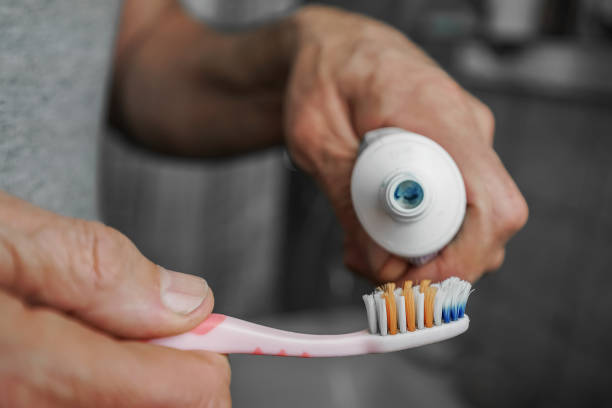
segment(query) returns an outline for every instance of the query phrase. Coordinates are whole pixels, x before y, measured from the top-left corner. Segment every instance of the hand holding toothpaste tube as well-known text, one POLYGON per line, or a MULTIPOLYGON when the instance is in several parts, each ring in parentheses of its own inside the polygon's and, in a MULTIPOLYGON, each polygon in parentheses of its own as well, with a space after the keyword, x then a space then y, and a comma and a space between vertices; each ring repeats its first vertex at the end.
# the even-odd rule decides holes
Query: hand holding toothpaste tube
MULTIPOLYGON (((400 32, 378 21, 330 7, 309 6, 280 21, 255 30, 231 34, 219 33, 195 21, 178 8, 171 9, 167 18, 158 20, 147 41, 130 40, 129 34, 138 30, 124 28, 119 38, 113 96, 113 122, 132 138, 154 149, 186 156, 220 156, 250 151, 284 142, 297 165, 314 177, 328 196, 345 231, 345 263, 352 269, 379 282, 427 278, 438 280, 454 275, 473 281, 486 271, 498 268, 503 261, 505 244, 526 222, 528 211, 525 200, 493 149, 494 120, 490 110, 456 83, 432 60, 400 32), (420 267, 411 266, 408 262, 385 251, 368 236, 356 218, 350 192, 351 174, 362 138, 366 132, 383 127, 396 127, 427 136, 443 147, 454 159, 465 181, 467 204, 465 221, 456 238, 432 261, 420 267), (159 102, 172 100, 161 108, 159 102)), ((135 11, 133 20, 143 19, 135 11)))
POLYGON ((398 281, 427 278, 438 280, 454 275, 473 281, 487 271, 496 269, 503 263, 505 243, 526 223, 528 209, 524 199, 492 147, 494 127, 494 120, 490 110, 456 83, 414 44, 399 32, 386 25, 358 15, 314 7, 305 9, 295 16, 298 23, 297 50, 293 62, 285 108, 287 142, 292 156, 299 166, 314 176, 329 197, 345 232, 345 263, 352 269, 377 281, 398 281), (420 266, 414 266, 399 257, 391 255, 373 241, 358 222, 351 199, 350 188, 351 174, 363 135, 368 131, 386 127, 397 127, 427 136, 443 147, 454 159, 465 181, 467 204, 465 220, 456 238, 430 262, 420 266))

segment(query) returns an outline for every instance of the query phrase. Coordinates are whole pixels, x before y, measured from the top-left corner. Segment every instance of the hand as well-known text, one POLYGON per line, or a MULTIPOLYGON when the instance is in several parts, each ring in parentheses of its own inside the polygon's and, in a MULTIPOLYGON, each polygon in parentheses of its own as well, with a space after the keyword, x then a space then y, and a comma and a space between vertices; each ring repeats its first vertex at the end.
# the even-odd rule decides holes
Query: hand
POLYGON ((357 15, 322 7, 306 7, 294 16, 297 28, 296 49, 291 70, 285 107, 286 141, 292 157, 300 167, 313 175, 330 199, 345 232, 345 263, 351 268, 377 281, 397 281, 426 278, 440 280, 453 274, 473 281, 489 270, 497 269, 503 263, 505 243, 526 223, 528 212, 526 202, 493 149, 494 119, 489 109, 464 90, 417 47, 399 32, 379 22, 357 15), (369 130, 388 126, 399 127, 428 136, 447 150, 455 160, 464 178, 467 195, 467 209, 465 221, 457 237, 432 262, 420 267, 415 267, 388 253, 372 241, 360 225, 353 210, 350 193, 350 178, 361 137, 369 130))
POLYGON ((377 281, 429 278, 438 279, 454 274, 473 281, 486 271, 498 268, 503 261, 505 242, 526 223, 528 211, 525 201, 492 148, 494 121, 490 110, 465 91, 417 47, 400 33, 385 24, 357 15, 326 7, 305 7, 289 18, 257 30, 228 35, 215 32, 194 20, 173 0, 131 0, 127 4, 146 3, 149 12, 155 5, 170 4, 153 19, 145 17, 153 13, 124 12, 114 78, 112 111, 115 124, 134 139, 163 152, 191 156, 213 156, 238 153, 269 146, 283 141, 283 129, 280 118, 284 115, 284 139, 293 158, 300 167, 314 176, 330 199, 345 232, 345 262, 351 268, 377 281), (464 224, 456 239, 431 262, 417 269, 388 254, 368 237, 355 216, 350 198, 350 176, 361 138, 366 131, 385 126, 399 127, 431 137, 451 154, 461 170, 466 185, 468 206, 464 224))
POLYGON ((0 406, 21 407, 87 406, 91 407, 230 406, 229 386, 230 372, 226 357, 214 353, 180 351, 132 340, 171 335, 189 330, 203 320, 212 310, 214 301, 212 293, 203 279, 163 269, 147 260, 124 235, 101 224, 57 216, 0 192, 0 406))

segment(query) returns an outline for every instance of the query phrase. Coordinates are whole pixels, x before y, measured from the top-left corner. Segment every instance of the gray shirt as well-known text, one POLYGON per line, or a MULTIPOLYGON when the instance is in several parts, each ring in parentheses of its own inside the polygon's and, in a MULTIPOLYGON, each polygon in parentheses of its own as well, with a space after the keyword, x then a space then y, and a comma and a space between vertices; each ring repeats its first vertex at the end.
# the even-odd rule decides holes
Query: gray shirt
POLYGON ((102 118, 113 44, 119 9, 119 0, 3 0, 0 4, 0 189, 45 208, 62 214, 86 218, 96 218, 96 185, 95 180, 96 146, 102 118))

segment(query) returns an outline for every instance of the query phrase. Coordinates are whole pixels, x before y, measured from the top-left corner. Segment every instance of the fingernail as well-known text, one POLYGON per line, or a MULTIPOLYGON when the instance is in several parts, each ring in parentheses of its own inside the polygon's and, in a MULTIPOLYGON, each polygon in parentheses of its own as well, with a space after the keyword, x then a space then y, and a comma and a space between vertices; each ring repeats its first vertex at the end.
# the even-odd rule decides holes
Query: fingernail
POLYGON ((197 308, 205 299, 208 296, 209 288, 205 280, 196 276, 168 270, 159 266, 160 274, 161 300, 167 308, 178 314, 187 315, 197 308))

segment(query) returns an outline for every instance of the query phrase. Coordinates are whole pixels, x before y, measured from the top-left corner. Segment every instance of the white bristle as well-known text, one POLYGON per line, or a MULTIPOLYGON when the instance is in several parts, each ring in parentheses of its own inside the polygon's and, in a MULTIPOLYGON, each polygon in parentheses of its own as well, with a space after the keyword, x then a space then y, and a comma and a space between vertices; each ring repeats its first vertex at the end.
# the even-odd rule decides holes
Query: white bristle
POLYGON ((418 293, 417 298, 416 316, 417 324, 417 328, 419 329, 423 329, 424 327, 424 300, 425 296, 424 293, 418 293))
MULTIPOLYGON (((433 283, 428 286, 437 288, 433 303, 433 319, 434 325, 439 326, 452 320, 460 319, 464 314, 467 301, 473 291, 470 283, 454 276, 438 283, 433 283)), ((384 336, 388 334, 386 302, 381 289, 377 288, 372 294, 363 295, 367 316, 369 333, 374 334, 379 333, 384 336)), ((397 325, 400 333, 407 333, 406 310, 405 298, 402 289, 398 287, 394 291, 394 295, 396 306, 397 325)), ((424 329, 424 306, 425 294, 420 292, 420 285, 412 287, 413 294, 416 325, 417 329, 424 329)))
POLYGON ((466 284, 464 287, 464 289, 461 300, 463 304, 466 304, 470 294, 474 291, 472 290, 471 289, 471 283, 470 285, 467 281, 466 284))
POLYGON ((373 295, 367 294, 362 296, 365 304, 366 310, 369 329, 370 333, 373 334, 377 333, 377 317, 376 308, 373 295))
POLYGON ((378 319, 379 331, 382 336, 387 335, 387 321, 386 304, 385 300, 380 297, 379 295, 375 295, 375 302, 377 307, 378 315, 378 319))
POLYGON ((442 312, 443 304, 445 297, 445 293, 446 293, 444 289, 439 288, 434 299, 434 324, 437 326, 442 324, 442 312))
POLYGON ((406 322, 406 312, 405 297, 402 295, 395 296, 397 308, 397 316, 399 329, 401 333, 405 333, 407 331, 406 322))
POLYGON ((443 309, 446 309, 450 308, 452 300, 452 295, 449 290, 445 290, 445 295, 443 303, 443 309))
POLYGON ((451 302, 451 305, 454 307, 460 303, 460 300, 462 289, 460 282, 456 282, 458 283, 452 286, 451 302))

